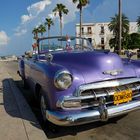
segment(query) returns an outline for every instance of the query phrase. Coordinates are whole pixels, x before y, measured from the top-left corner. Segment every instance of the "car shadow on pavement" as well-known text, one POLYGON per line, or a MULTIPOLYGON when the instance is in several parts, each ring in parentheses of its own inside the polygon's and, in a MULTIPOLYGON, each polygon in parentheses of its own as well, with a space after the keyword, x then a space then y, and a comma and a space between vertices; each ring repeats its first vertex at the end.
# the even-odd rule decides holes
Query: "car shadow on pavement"
POLYGON ((86 132, 89 133, 87 132, 91 130, 95 131, 94 130, 96 131, 99 127, 102 127, 106 125, 106 126, 112 124, 112 123, 114 124, 115 123, 116 124, 118 120, 119 120, 125 116, 121 116, 116 118, 111 119, 107 122, 95 122, 82 125, 76 126, 70 126, 66 127, 56 126, 52 124, 49 123, 49 127, 47 127, 48 125, 47 126, 48 122, 44 128, 44 131, 48 138, 55 138, 62 137, 70 135, 74 136, 78 135, 78 133, 86 132))
MULTIPOLYGON (((3 86, 2 84, 3 88, 3 103, 5 110, 10 116, 23 119, 23 120, 27 120, 28 121, 34 126, 40 129, 41 129, 40 125, 36 119, 34 119, 35 117, 33 118, 30 112, 29 113, 30 109, 28 106, 28 104, 26 105, 27 104, 23 104, 23 110, 21 110, 13 92, 9 81, 11 80, 9 79, 4 79, 2 82, 3 86)), ((18 101, 22 103, 24 101, 18 101)))
MULTIPOLYGON (((27 102, 31 108, 38 121, 41 126, 47 137, 47 138, 51 139, 55 138, 64 137, 69 135, 76 136, 78 133, 88 131, 92 129, 96 129, 105 125, 109 125, 111 123, 117 123, 117 120, 122 118, 123 116, 111 119, 107 122, 96 122, 83 125, 77 126, 73 126, 65 127, 57 126, 53 124, 48 122, 45 124, 44 124, 42 119, 40 110, 35 101, 31 101, 33 100, 29 97, 31 97, 31 93, 30 89, 24 89, 23 86, 22 81, 15 81, 16 84, 19 89, 25 98, 27 102)), ((9 79, 5 79, 3 82, 3 87, 4 87, 3 91, 4 97, 4 106, 7 113, 12 116, 15 117, 21 118, 21 116, 15 100, 13 97, 13 95, 10 91, 11 87, 9 87, 8 83, 9 79)), ((40 128, 39 125, 34 122, 28 114, 27 117, 22 118, 22 119, 30 121, 30 123, 34 126, 38 128, 40 128)))

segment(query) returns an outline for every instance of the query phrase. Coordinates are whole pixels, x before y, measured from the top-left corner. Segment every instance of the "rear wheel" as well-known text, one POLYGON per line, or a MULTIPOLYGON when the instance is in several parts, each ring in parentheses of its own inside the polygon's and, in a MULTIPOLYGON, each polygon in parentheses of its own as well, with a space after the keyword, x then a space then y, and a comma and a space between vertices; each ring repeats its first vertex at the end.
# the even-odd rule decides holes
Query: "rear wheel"
POLYGON ((23 85, 25 89, 29 89, 28 88, 27 80, 24 78, 21 80, 23 81, 23 85))

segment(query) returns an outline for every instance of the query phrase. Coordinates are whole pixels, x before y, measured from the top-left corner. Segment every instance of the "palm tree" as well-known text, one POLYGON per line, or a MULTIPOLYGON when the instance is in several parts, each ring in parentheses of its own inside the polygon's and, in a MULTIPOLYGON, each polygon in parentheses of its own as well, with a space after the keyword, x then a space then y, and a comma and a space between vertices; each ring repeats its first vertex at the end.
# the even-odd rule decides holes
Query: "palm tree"
POLYGON ((77 3, 78 2, 77 8, 80 10, 80 38, 82 35, 82 15, 83 7, 87 5, 89 2, 89 0, 71 0, 74 2, 72 3, 77 3))
MULTIPOLYGON (((43 37, 43 33, 46 32, 46 28, 45 25, 41 24, 41 26, 40 24, 38 28, 40 35, 41 33, 41 39, 43 37)), ((40 48, 42 51, 42 46, 43 42, 41 42, 41 48, 40 48)))
MULTIPOLYGON (((114 36, 115 44, 114 45, 115 51, 118 51, 119 50, 118 46, 119 40, 119 17, 116 13, 115 17, 111 17, 111 21, 108 26, 110 31, 112 31, 114 36)), ((122 32, 122 41, 126 39, 124 38, 128 35, 129 29, 129 21, 127 17, 123 14, 122 15, 122 30, 121 28, 122 32)))
POLYGON ((42 23, 38 28, 39 32, 41 35, 41 37, 43 37, 43 33, 46 32, 46 29, 44 25, 42 23))
POLYGON ((36 26, 32 31, 33 35, 34 35, 34 39, 36 39, 37 41, 38 37, 39 30, 36 26))
POLYGON ((60 22, 60 36, 62 36, 62 14, 66 14, 67 15, 69 11, 66 7, 66 6, 60 3, 61 4, 57 4, 55 8, 54 7, 53 11, 56 16, 57 12, 59 14, 60 22))
POLYGON ((39 30, 36 26, 32 31, 32 32, 34 36, 33 38, 36 40, 36 43, 32 44, 33 50, 35 50, 36 52, 37 47, 37 43, 39 30))
POLYGON ((137 24, 140 28, 140 16, 138 16, 137 23, 137 24))
POLYGON ((46 20, 45 24, 48 28, 48 37, 50 37, 50 31, 51 25, 54 25, 54 23, 52 19, 51 18, 47 18, 44 20, 46 20))
MULTIPOLYGON (((45 26, 46 24, 48 28, 48 37, 50 37, 50 31, 51 25, 54 25, 54 23, 52 19, 50 18, 46 18, 45 26)), ((48 38, 48 48, 50 48, 50 40, 48 38)))

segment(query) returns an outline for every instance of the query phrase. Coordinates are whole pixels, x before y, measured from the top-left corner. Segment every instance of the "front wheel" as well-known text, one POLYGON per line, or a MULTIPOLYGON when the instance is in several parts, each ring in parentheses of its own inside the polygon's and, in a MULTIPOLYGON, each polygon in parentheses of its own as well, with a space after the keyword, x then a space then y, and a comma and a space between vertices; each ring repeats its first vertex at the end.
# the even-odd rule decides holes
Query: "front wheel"
POLYGON ((46 115, 47 106, 45 100, 45 98, 43 94, 41 94, 40 97, 40 108, 42 117, 44 122, 48 121, 47 120, 46 115))
POLYGON ((40 105, 41 115, 43 120, 42 121, 44 122, 41 123, 44 128, 46 128, 46 126, 47 126, 49 130, 50 130, 54 133, 58 132, 57 126, 48 121, 46 116, 46 114, 47 116, 46 111, 48 108, 47 101, 46 103, 45 97, 41 92, 40 94, 40 101, 39 99, 40 105))

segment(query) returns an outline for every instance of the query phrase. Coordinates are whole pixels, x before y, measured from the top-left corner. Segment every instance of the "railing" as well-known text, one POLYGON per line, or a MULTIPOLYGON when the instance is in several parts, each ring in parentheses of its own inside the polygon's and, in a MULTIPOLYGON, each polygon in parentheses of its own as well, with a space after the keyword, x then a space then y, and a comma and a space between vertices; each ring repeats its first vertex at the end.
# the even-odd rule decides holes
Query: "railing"
MULTIPOLYGON (((92 35, 94 33, 90 32, 82 32, 82 35, 92 35)), ((80 33, 77 33, 77 35, 80 35, 80 33)))

